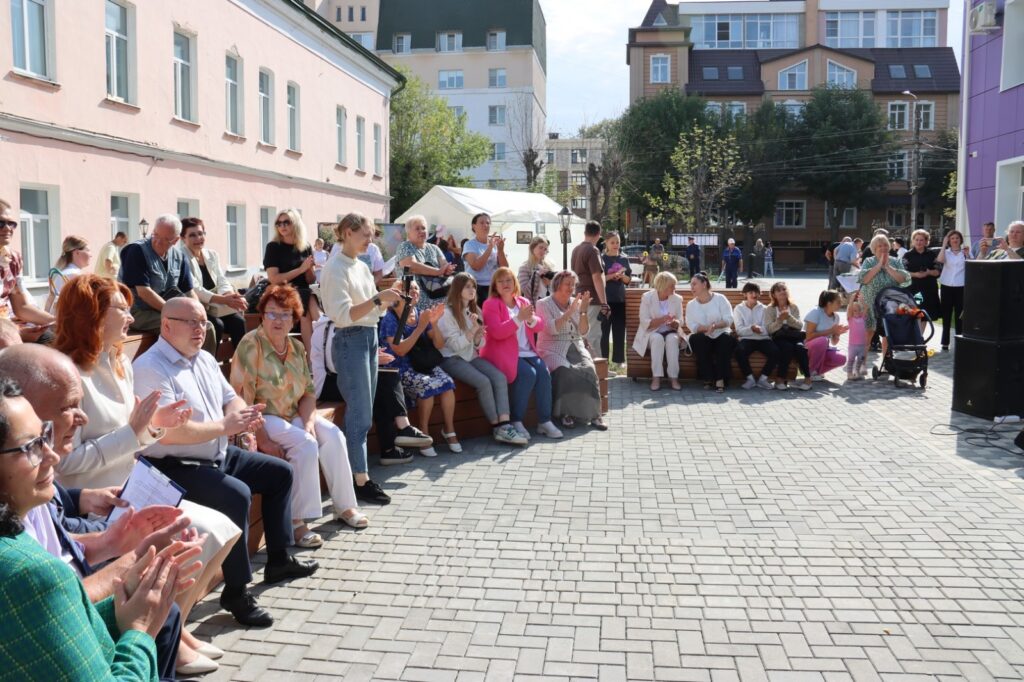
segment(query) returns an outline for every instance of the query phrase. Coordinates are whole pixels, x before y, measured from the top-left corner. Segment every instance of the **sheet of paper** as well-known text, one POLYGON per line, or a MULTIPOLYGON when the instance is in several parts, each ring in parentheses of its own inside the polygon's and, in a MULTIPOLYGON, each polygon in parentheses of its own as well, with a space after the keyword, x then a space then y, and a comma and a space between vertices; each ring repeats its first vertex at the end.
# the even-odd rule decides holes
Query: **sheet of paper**
POLYGON ((847 293, 852 293, 857 291, 860 289, 860 285, 857 280, 857 272, 852 272, 852 273, 836 275, 836 279, 847 293))
POLYGON ((382 271, 383 276, 388 276, 394 271, 397 264, 397 255, 390 258, 385 262, 384 267, 382 271))
MULTIPOLYGON (((120 498, 129 502, 134 509, 139 510, 149 506, 162 505, 177 507, 180 503, 185 493, 185 489, 170 479, 143 457, 139 457, 136 462, 121 493, 120 498)), ((108 518, 108 522, 114 522, 119 516, 125 512, 126 508, 115 507, 111 512, 108 518)))

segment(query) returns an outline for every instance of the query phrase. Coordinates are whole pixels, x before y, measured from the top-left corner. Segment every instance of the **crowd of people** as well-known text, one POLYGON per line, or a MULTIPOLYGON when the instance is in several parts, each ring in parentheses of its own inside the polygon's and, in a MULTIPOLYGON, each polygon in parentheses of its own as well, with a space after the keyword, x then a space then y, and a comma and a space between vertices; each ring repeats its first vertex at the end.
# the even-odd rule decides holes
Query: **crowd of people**
MULTIPOLYGON (((369 475, 368 433, 375 424, 382 465, 438 456, 429 426, 435 403, 440 404, 442 447, 455 454, 465 450, 457 435, 456 380, 473 389, 495 442, 523 447, 535 436, 556 439, 578 425, 607 431, 595 357, 625 361, 626 289, 635 278, 618 236, 589 221, 568 269, 559 271, 547 261, 549 245, 543 235, 532 239, 527 260, 515 271, 486 213, 474 216, 470 240, 428 239, 426 218, 410 217, 396 257, 404 275, 381 289, 384 265, 373 224, 361 214, 349 213, 334 227, 334 248, 310 237, 298 210, 280 210, 262 262, 268 277, 247 299, 227 279, 200 218, 160 215, 149 236, 131 243, 120 233, 94 257, 86 240, 68 236, 51 273, 48 303, 38 308, 18 284, 23 262, 10 243, 17 225, 10 205, 0 201, 0 549, 0 606, 9 616, 0 627, 5 642, 0 667, 28 679, 50 679, 54 670, 89 678, 165 679, 214 671, 223 652, 189 632, 185 625, 196 601, 222 579, 219 603, 240 625, 266 627, 275 621, 252 591, 249 520, 254 494, 260 498, 267 557, 263 578, 269 584, 312 576, 319 563, 293 554, 291 548, 314 549, 324 544, 309 522, 322 517, 321 471, 335 521, 358 530, 371 524, 360 503, 388 504, 392 499, 369 475), (184 492, 181 505, 134 508, 120 496, 139 458, 184 492), (132 331, 152 332, 156 342, 130 362, 124 347, 132 331), (344 400, 342 428, 318 414, 318 401, 344 400), (245 311, 258 315, 256 328, 246 332, 245 311), (535 412, 535 433, 525 426, 531 401, 535 412), (216 358, 230 349, 228 371, 216 358)), ((741 387, 787 389, 790 364, 798 363, 803 391, 830 370, 845 366, 849 381, 864 377, 869 332, 877 329, 872 297, 888 285, 913 288, 928 306, 957 318, 963 303, 963 265, 973 252, 954 230, 935 251, 918 232, 901 260, 886 234, 875 235, 864 254, 853 240, 834 251, 837 264, 848 259, 862 287, 842 320, 840 294, 827 289, 803 319, 784 282, 772 284, 767 307, 755 281, 743 285, 744 302, 733 308, 702 271, 691 272, 691 297, 684 307, 674 274, 659 271, 642 299, 633 350, 650 359, 655 391, 666 377, 678 391, 680 352, 692 352, 706 389, 726 391, 734 358, 746 380, 741 387), (758 377, 750 366, 755 351, 766 358, 758 377), (849 334, 849 359, 836 347, 849 334)), ((1024 223, 1014 223, 1001 241, 988 232, 976 249, 979 257, 1024 258, 1024 223)), ((736 256, 730 284, 742 270, 742 256, 736 256)))

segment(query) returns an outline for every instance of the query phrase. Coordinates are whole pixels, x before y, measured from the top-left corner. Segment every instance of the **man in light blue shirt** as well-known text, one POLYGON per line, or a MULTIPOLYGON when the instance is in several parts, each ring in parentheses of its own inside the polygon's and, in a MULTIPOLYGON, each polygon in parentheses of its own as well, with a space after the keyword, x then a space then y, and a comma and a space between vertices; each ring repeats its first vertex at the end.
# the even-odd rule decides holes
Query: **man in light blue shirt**
POLYGON ((505 251, 505 240, 499 235, 490 235, 491 220, 488 214, 481 213, 474 216, 472 223, 472 230, 475 237, 466 242, 462 251, 465 270, 476 279, 478 304, 482 307, 489 294, 489 287, 495 270, 499 267, 509 267, 505 251))
POLYGON ((852 269, 858 255, 858 250, 851 237, 847 236, 842 241, 836 249, 834 253, 835 267, 835 274, 839 275, 844 274, 848 274, 852 269))

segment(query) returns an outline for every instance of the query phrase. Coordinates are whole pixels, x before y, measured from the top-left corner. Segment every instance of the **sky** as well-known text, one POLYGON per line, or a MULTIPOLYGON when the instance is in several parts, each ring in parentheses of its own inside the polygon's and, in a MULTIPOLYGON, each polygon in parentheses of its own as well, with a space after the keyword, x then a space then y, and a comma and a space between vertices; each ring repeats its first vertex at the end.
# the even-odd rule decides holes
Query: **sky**
MULTIPOLYGON (((650 0, 540 0, 547 23, 547 109, 549 130, 567 136, 574 136, 581 126, 619 115, 628 105, 628 68, 625 60, 628 29, 640 24, 650 4, 650 0)), ((959 61, 962 39, 963 5, 961 0, 951 0, 948 31, 949 42, 959 61)))

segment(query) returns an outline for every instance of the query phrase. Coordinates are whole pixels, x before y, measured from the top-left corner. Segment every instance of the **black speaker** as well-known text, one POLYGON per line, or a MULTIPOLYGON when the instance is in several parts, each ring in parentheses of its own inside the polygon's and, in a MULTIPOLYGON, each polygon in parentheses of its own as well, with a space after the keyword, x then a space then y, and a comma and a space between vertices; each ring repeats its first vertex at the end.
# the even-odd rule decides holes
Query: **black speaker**
POLYGON ((1024 340, 1024 262, 1003 260, 999 261, 967 261, 965 268, 964 310, 962 317, 962 333, 971 338, 998 341, 1024 340))
POLYGON ((953 396, 953 410, 989 420, 997 416, 1013 415, 1024 416, 1024 341, 1010 341, 998 342, 957 336, 955 346, 953 396))

